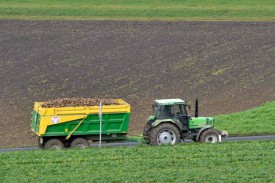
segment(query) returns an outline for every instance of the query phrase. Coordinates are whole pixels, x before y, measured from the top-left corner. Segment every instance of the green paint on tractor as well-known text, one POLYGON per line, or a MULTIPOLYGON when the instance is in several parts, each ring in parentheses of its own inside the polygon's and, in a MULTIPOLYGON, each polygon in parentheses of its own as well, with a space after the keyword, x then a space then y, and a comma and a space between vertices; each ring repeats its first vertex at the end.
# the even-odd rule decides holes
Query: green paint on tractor
POLYGON ((160 100, 156 100, 152 107, 153 107, 153 115, 149 116, 147 120, 147 124, 144 129, 143 135, 145 140, 151 145, 172 144, 178 143, 182 140, 187 139, 191 139, 195 141, 206 142, 212 142, 212 143, 220 141, 221 137, 224 137, 228 135, 227 132, 214 129, 214 119, 211 117, 198 117, 198 100, 196 100, 195 113, 195 117, 191 117, 190 112, 189 114, 190 106, 186 101, 179 99, 164 99, 160 100))
POLYGON ((188 126, 190 129, 194 129, 201 128, 207 125, 211 125, 209 126, 214 127, 214 118, 210 117, 193 117, 195 118, 190 118, 188 122, 188 126))

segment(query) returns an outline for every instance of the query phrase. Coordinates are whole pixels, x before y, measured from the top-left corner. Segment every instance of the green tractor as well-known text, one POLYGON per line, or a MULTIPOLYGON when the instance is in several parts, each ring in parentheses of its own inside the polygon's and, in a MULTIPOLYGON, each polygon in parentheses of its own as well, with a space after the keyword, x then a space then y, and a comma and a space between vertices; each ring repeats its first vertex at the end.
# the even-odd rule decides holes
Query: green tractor
POLYGON ((178 143, 185 139, 191 139, 197 142, 208 142, 213 143, 220 142, 222 137, 227 137, 228 133, 225 131, 221 131, 214 128, 214 119, 211 117, 198 117, 198 99, 196 99, 195 106, 195 116, 196 117, 192 118, 189 113, 190 107, 184 100, 178 99, 164 99, 160 100, 156 100, 152 107, 153 107, 153 115, 148 117, 147 123, 144 129, 143 134, 144 139, 148 144, 153 145, 171 144, 173 145, 178 143))

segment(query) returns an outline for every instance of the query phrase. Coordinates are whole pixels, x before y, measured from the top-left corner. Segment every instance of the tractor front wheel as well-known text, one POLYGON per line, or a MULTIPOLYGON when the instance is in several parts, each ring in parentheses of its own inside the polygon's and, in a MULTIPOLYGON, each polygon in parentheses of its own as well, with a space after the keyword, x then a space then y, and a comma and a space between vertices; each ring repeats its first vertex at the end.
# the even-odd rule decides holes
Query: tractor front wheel
POLYGON ((180 133, 177 127, 172 124, 166 123, 162 124, 161 124, 156 127, 152 128, 150 135, 150 145, 167 145, 169 144, 173 145, 179 143, 181 139, 180 138, 180 133))
POLYGON ((219 141, 218 138, 219 140, 219 132, 217 130, 213 129, 209 128, 211 129, 208 129, 202 132, 199 138, 199 142, 202 142, 215 143, 219 141))

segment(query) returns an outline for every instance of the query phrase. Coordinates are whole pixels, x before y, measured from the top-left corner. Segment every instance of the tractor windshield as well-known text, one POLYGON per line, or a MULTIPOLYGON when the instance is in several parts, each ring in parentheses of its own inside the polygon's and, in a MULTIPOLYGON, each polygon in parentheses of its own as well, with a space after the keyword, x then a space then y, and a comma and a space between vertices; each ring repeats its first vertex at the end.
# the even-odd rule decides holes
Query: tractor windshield
POLYGON ((173 118, 179 116, 187 116, 189 113, 188 108, 189 107, 183 104, 169 105, 161 105, 155 104, 151 107, 153 107, 153 116, 154 116, 159 119, 173 118))
POLYGON ((154 114, 155 117, 160 119, 173 118, 179 115, 185 115, 186 113, 184 107, 184 105, 180 105, 176 104, 178 105, 156 105, 152 106, 155 108, 153 108, 154 114))

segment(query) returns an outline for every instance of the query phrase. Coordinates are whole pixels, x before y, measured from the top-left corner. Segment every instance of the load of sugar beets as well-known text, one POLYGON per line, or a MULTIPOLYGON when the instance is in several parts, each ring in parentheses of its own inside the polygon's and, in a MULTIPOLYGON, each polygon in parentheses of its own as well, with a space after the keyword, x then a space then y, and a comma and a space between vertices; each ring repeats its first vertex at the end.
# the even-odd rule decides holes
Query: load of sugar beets
MULTIPOLYGON (((90 146, 90 143, 96 143, 100 140, 107 143, 114 142, 126 142, 130 119, 130 105, 122 99, 81 98, 58 98, 60 99, 51 100, 44 102, 35 102, 32 114, 32 123, 31 127, 34 134, 38 141, 39 147, 46 149, 60 149, 70 147, 85 148, 90 146), (101 138, 99 137, 100 131, 100 118, 99 113, 100 109, 102 113, 102 123, 101 138), (98 105, 102 103, 102 108, 98 105)), ((143 132, 143 138, 145 142, 150 145, 174 145, 188 139, 197 142, 204 142, 213 143, 220 142, 223 138, 228 136, 227 131, 219 130, 214 128, 214 118, 210 117, 199 117, 198 100, 196 98, 195 107, 195 115, 191 118, 190 111, 190 105, 185 101, 181 99, 158 99, 153 102, 152 109, 152 114, 147 119, 143 132)))
POLYGON ((115 100, 111 99, 90 98, 57 98, 59 99, 49 100, 46 102, 42 103, 42 107, 46 108, 63 107, 72 107, 89 106, 95 106, 99 105, 100 101, 102 101, 102 104, 105 105, 120 105, 115 100))

